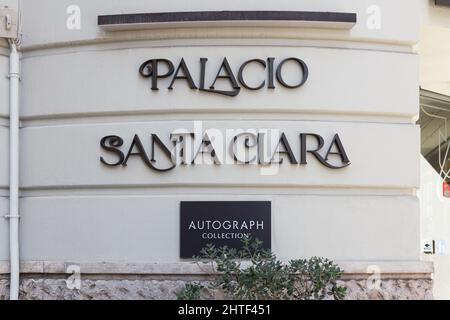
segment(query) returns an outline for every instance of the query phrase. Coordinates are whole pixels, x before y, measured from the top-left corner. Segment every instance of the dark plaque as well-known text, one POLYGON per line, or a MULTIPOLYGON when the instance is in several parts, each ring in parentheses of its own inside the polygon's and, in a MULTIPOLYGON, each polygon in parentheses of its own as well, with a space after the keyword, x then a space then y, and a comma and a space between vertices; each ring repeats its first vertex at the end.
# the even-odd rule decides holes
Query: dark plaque
POLYGON ((180 227, 180 254, 181 258, 191 258, 196 255, 200 255, 200 250, 210 243, 218 247, 226 246, 238 249, 242 247, 242 238, 249 237, 262 241, 264 249, 271 249, 271 202, 265 201, 224 201, 222 202, 181 202, 180 227))
POLYGON ((450 0, 437 0, 435 1, 436 5, 437 5, 440 6, 438 5, 445 6, 450 6, 450 0))

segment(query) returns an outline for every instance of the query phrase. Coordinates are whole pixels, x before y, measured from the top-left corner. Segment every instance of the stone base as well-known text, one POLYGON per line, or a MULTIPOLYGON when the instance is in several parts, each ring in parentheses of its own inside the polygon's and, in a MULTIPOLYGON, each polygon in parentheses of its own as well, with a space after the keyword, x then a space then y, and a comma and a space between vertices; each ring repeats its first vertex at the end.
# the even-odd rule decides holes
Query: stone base
POLYGON ((415 279, 413 280, 382 280, 379 289, 367 289, 367 280, 358 280, 340 281, 339 284, 347 288, 347 293, 346 300, 433 300, 433 280, 429 279, 415 279))
MULTIPOLYGON (((167 300, 176 299, 178 292, 185 286, 186 280, 153 280, 139 279, 127 280, 119 279, 97 280, 82 280, 80 290, 71 290, 67 287, 65 279, 23 279, 21 283, 20 294, 20 298, 24 300, 134 300, 167 300)), ((423 299, 432 299, 432 280, 428 279, 417 279, 411 280, 403 279, 401 280, 382 280, 379 289, 375 289, 367 290, 367 280, 344 280, 340 281, 339 285, 347 287, 348 291, 346 299, 353 300, 365 300, 369 299, 378 300, 385 300, 410 299, 414 300, 423 299)), ((4 279, 0 281, 0 300, 4 300, 8 299, 9 286, 8 280, 4 279)))
MULTIPOLYGON (((187 282, 200 281, 205 284, 217 274, 208 264, 201 267, 191 262, 161 263, 130 263, 92 262, 78 263, 43 261, 29 261, 21 263, 21 277, 20 298, 26 300, 89 300, 93 299, 116 300, 165 300, 176 299, 178 293, 187 282), (71 290, 67 285, 66 279, 73 279, 76 269, 80 282, 80 289, 71 290)), ((348 287, 346 299, 432 299, 433 283, 432 279, 433 267, 432 263, 423 261, 397 262, 349 262, 341 261, 337 263, 345 271, 338 285, 348 287)), ((0 300, 9 299, 9 264, 0 262, 0 300)), ((224 297, 216 292, 210 295, 220 299, 224 297)))

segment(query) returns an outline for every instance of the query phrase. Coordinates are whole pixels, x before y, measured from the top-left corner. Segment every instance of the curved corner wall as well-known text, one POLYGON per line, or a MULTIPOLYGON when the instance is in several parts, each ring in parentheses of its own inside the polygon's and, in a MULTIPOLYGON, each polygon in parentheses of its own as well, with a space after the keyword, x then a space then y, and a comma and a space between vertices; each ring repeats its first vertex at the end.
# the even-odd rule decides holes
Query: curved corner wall
MULTIPOLYGON (((24 3, 24 35, 22 67, 21 134, 21 254, 24 261, 44 261, 51 266, 60 262, 88 263, 93 273, 100 273, 101 263, 164 263, 175 267, 179 262, 179 201, 255 200, 272 201, 272 248, 282 258, 324 256, 340 261, 388 261, 387 274, 406 261, 411 263, 409 274, 430 274, 414 264, 420 264, 419 208, 415 190, 419 184, 419 130, 412 119, 418 112, 418 59, 412 48, 418 38, 418 5, 412 5, 399 25, 398 17, 410 1, 375 1, 347 0, 328 2, 257 1, 244 4, 238 1, 214 2, 157 1, 150 8, 147 1, 78 1, 82 16, 80 30, 66 30, 66 10, 71 1, 43 1, 24 3), (300 150, 299 132, 315 132, 329 140, 338 132, 352 163, 340 171, 329 169, 312 160, 305 166, 283 165, 276 175, 264 175, 258 166, 186 166, 164 173, 149 170, 139 159, 131 159, 127 167, 107 168, 99 160, 104 154, 99 143, 103 136, 118 135, 129 145, 135 134, 140 134, 147 149, 150 133, 157 133, 168 144, 170 133, 179 128, 194 129, 195 121, 202 121, 203 128, 232 129, 272 128, 284 131, 291 141, 293 150, 300 150), (308 63, 309 79, 301 88, 291 90, 278 85, 275 90, 266 88, 256 91, 243 89, 235 98, 191 90, 184 81, 177 81, 173 90, 167 90, 169 79, 160 79, 160 91, 150 91, 151 80, 141 78, 137 69, 147 59, 164 58, 178 63, 183 57, 196 80, 201 76, 198 66, 200 57, 208 57, 207 83, 211 82, 223 58, 227 58, 235 73, 244 60, 297 57, 308 63), (246 26, 198 26, 109 31, 97 26, 98 15, 125 13, 219 10, 276 10, 281 8, 292 11, 328 11, 356 13, 359 21, 350 29, 296 27, 246 26), (383 14, 382 29, 371 30, 367 28, 368 8, 374 2, 383 14)), ((257 77, 259 70, 254 66, 247 72, 257 77)), ((4 254, 0 246, 0 261, 4 254)))

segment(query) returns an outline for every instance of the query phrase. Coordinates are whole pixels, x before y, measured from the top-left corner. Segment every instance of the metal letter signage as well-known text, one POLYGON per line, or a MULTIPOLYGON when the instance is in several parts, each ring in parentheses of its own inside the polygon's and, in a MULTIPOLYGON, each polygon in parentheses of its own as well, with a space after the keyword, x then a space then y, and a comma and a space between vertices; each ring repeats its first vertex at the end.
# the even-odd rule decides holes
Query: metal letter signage
POLYGON ((282 60, 275 69, 274 64, 276 58, 270 57, 265 60, 259 59, 253 59, 246 61, 239 66, 237 76, 234 75, 233 69, 230 65, 228 60, 225 56, 220 66, 213 81, 209 87, 205 86, 205 80, 208 58, 199 58, 200 73, 197 86, 183 57, 176 68, 173 62, 167 59, 150 59, 141 64, 139 71, 140 75, 145 78, 151 78, 151 90, 155 91, 159 90, 158 80, 162 79, 172 77, 167 89, 172 91, 177 80, 184 80, 190 89, 219 94, 232 97, 236 96, 240 93, 241 87, 251 90, 259 90, 266 86, 270 89, 275 89, 274 78, 281 86, 291 89, 299 88, 307 81, 309 73, 308 67, 304 61, 293 57, 282 60), (253 87, 247 84, 243 76, 248 65, 253 63, 258 64, 261 68, 261 73, 266 73, 266 80, 264 80, 257 86, 253 87), (293 62, 297 64, 299 69, 299 78, 297 82, 293 83, 288 83, 283 77, 283 69, 288 62, 293 62), (219 79, 226 80, 229 84, 230 90, 219 90, 215 88, 215 84, 219 79), (165 71, 161 71, 163 66, 165 71))
MULTIPOLYGON (((159 172, 168 172, 180 166, 197 165, 204 156, 211 157, 214 165, 232 164, 280 165, 284 163, 301 167, 306 165, 311 161, 317 161, 322 165, 330 169, 343 169, 351 164, 339 134, 334 133, 325 138, 316 133, 308 132, 289 136, 279 129, 255 129, 241 130, 229 128, 217 136, 210 137, 208 131, 193 132, 187 129, 179 128, 163 136, 150 132, 144 135, 134 134, 133 139, 126 142, 120 135, 108 135, 100 139, 100 146, 103 152, 99 159, 102 164, 109 167, 127 167, 130 159, 140 159, 149 169, 159 172), (296 147, 292 147, 293 140, 296 147), (274 138, 276 143, 272 143, 274 138)), ((299 88, 305 84, 309 76, 308 66, 302 59, 291 57, 278 61, 273 56, 266 59, 249 59, 233 69, 226 56, 216 71, 209 86, 205 83, 208 58, 201 57, 199 61, 199 79, 195 80, 184 58, 182 58, 176 66, 172 60, 161 58, 148 60, 140 65, 139 72, 141 76, 150 80, 152 91, 159 91, 162 79, 167 81, 167 90, 173 90, 180 80, 185 82, 190 89, 230 96, 237 96, 243 88, 248 90, 275 89, 277 84, 289 89, 299 88), (257 82, 250 83, 245 75, 248 65, 253 65, 259 74, 257 82), (288 64, 299 72, 297 79, 286 79, 283 72, 288 64), (219 80, 225 81, 229 87, 219 89, 215 86, 219 80)))
POLYGON ((261 201, 250 201, 224 202, 181 202, 180 215, 180 257, 188 259, 200 254, 201 249, 208 244, 213 244, 217 247, 227 246, 238 249, 242 247, 242 240, 245 238, 257 239, 261 241, 264 249, 271 249, 271 202, 261 201))
POLYGON ((288 137, 284 132, 277 130, 269 134, 263 130, 257 133, 248 131, 231 134, 231 130, 228 139, 222 140, 216 137, 212 140, 207 131, 201 134, 187 131, 183 133, 175 132, 169 135, 169 142, 164 143, 157 134, 151 133, 140 136, 136 133, 133 139, 125 144, 124 139, 117 135, 104 136, 99 143, 104 153, 100 158, 100 162, 108 167, 127 166, 130 158, 140 159, 149 169, 160 172, 165 172, 173 170, 178 166, 193 166, 197 164, 197 160, 205 156, 212 157, 214 165, 230 164, 259 165, 267 165, 288 163, 291 165, 304 166, 313 160, 330 169, 341 169, 350 165, 350 161, 343 144, 338 134, 331 135, 328 142, 321 135, 313 133, 301 133, 296 136, 288 137), (299 147, 296 151, 291 145, 294 138, 298 139, 299 147), (267 137, 267 136, 278 139, 275 147, 267 137))

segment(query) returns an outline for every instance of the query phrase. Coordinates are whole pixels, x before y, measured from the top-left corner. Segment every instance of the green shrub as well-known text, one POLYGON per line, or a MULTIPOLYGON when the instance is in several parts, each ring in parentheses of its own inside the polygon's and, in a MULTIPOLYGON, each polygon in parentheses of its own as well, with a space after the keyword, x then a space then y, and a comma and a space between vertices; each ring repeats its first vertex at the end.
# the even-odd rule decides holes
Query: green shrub
POLYGON ((177 296, 178 300, 200 300, 202 296, 202 294, 205 289, 205 287, 199 283, 187 283, 178 294, 177 296))
MULTIPOLYGON (((271 251, 262 249, 262 241, 245 239, 241 250, 232 249, 227 247, 217 248, 213 245, 209 245, 202 249, 200 257, 194 257, 199 268, 208 264, 217 275, 209 285, 209 289, 222 291, 227 298, 238 300, 300 300, 333 298, 339 300, 344 298, 346 294, 346 288, 340 287, 337 283, 343 272, 338 266, 328 259, 315 257, 308 259, 302 259, 292 260, 287 263, 280 262, 271 251), (243 266, 243 262, 249 264, 243 266)), ((177 297, 182 300, 204 299, 205 287, 196 282, 186 285, 177 297)))

